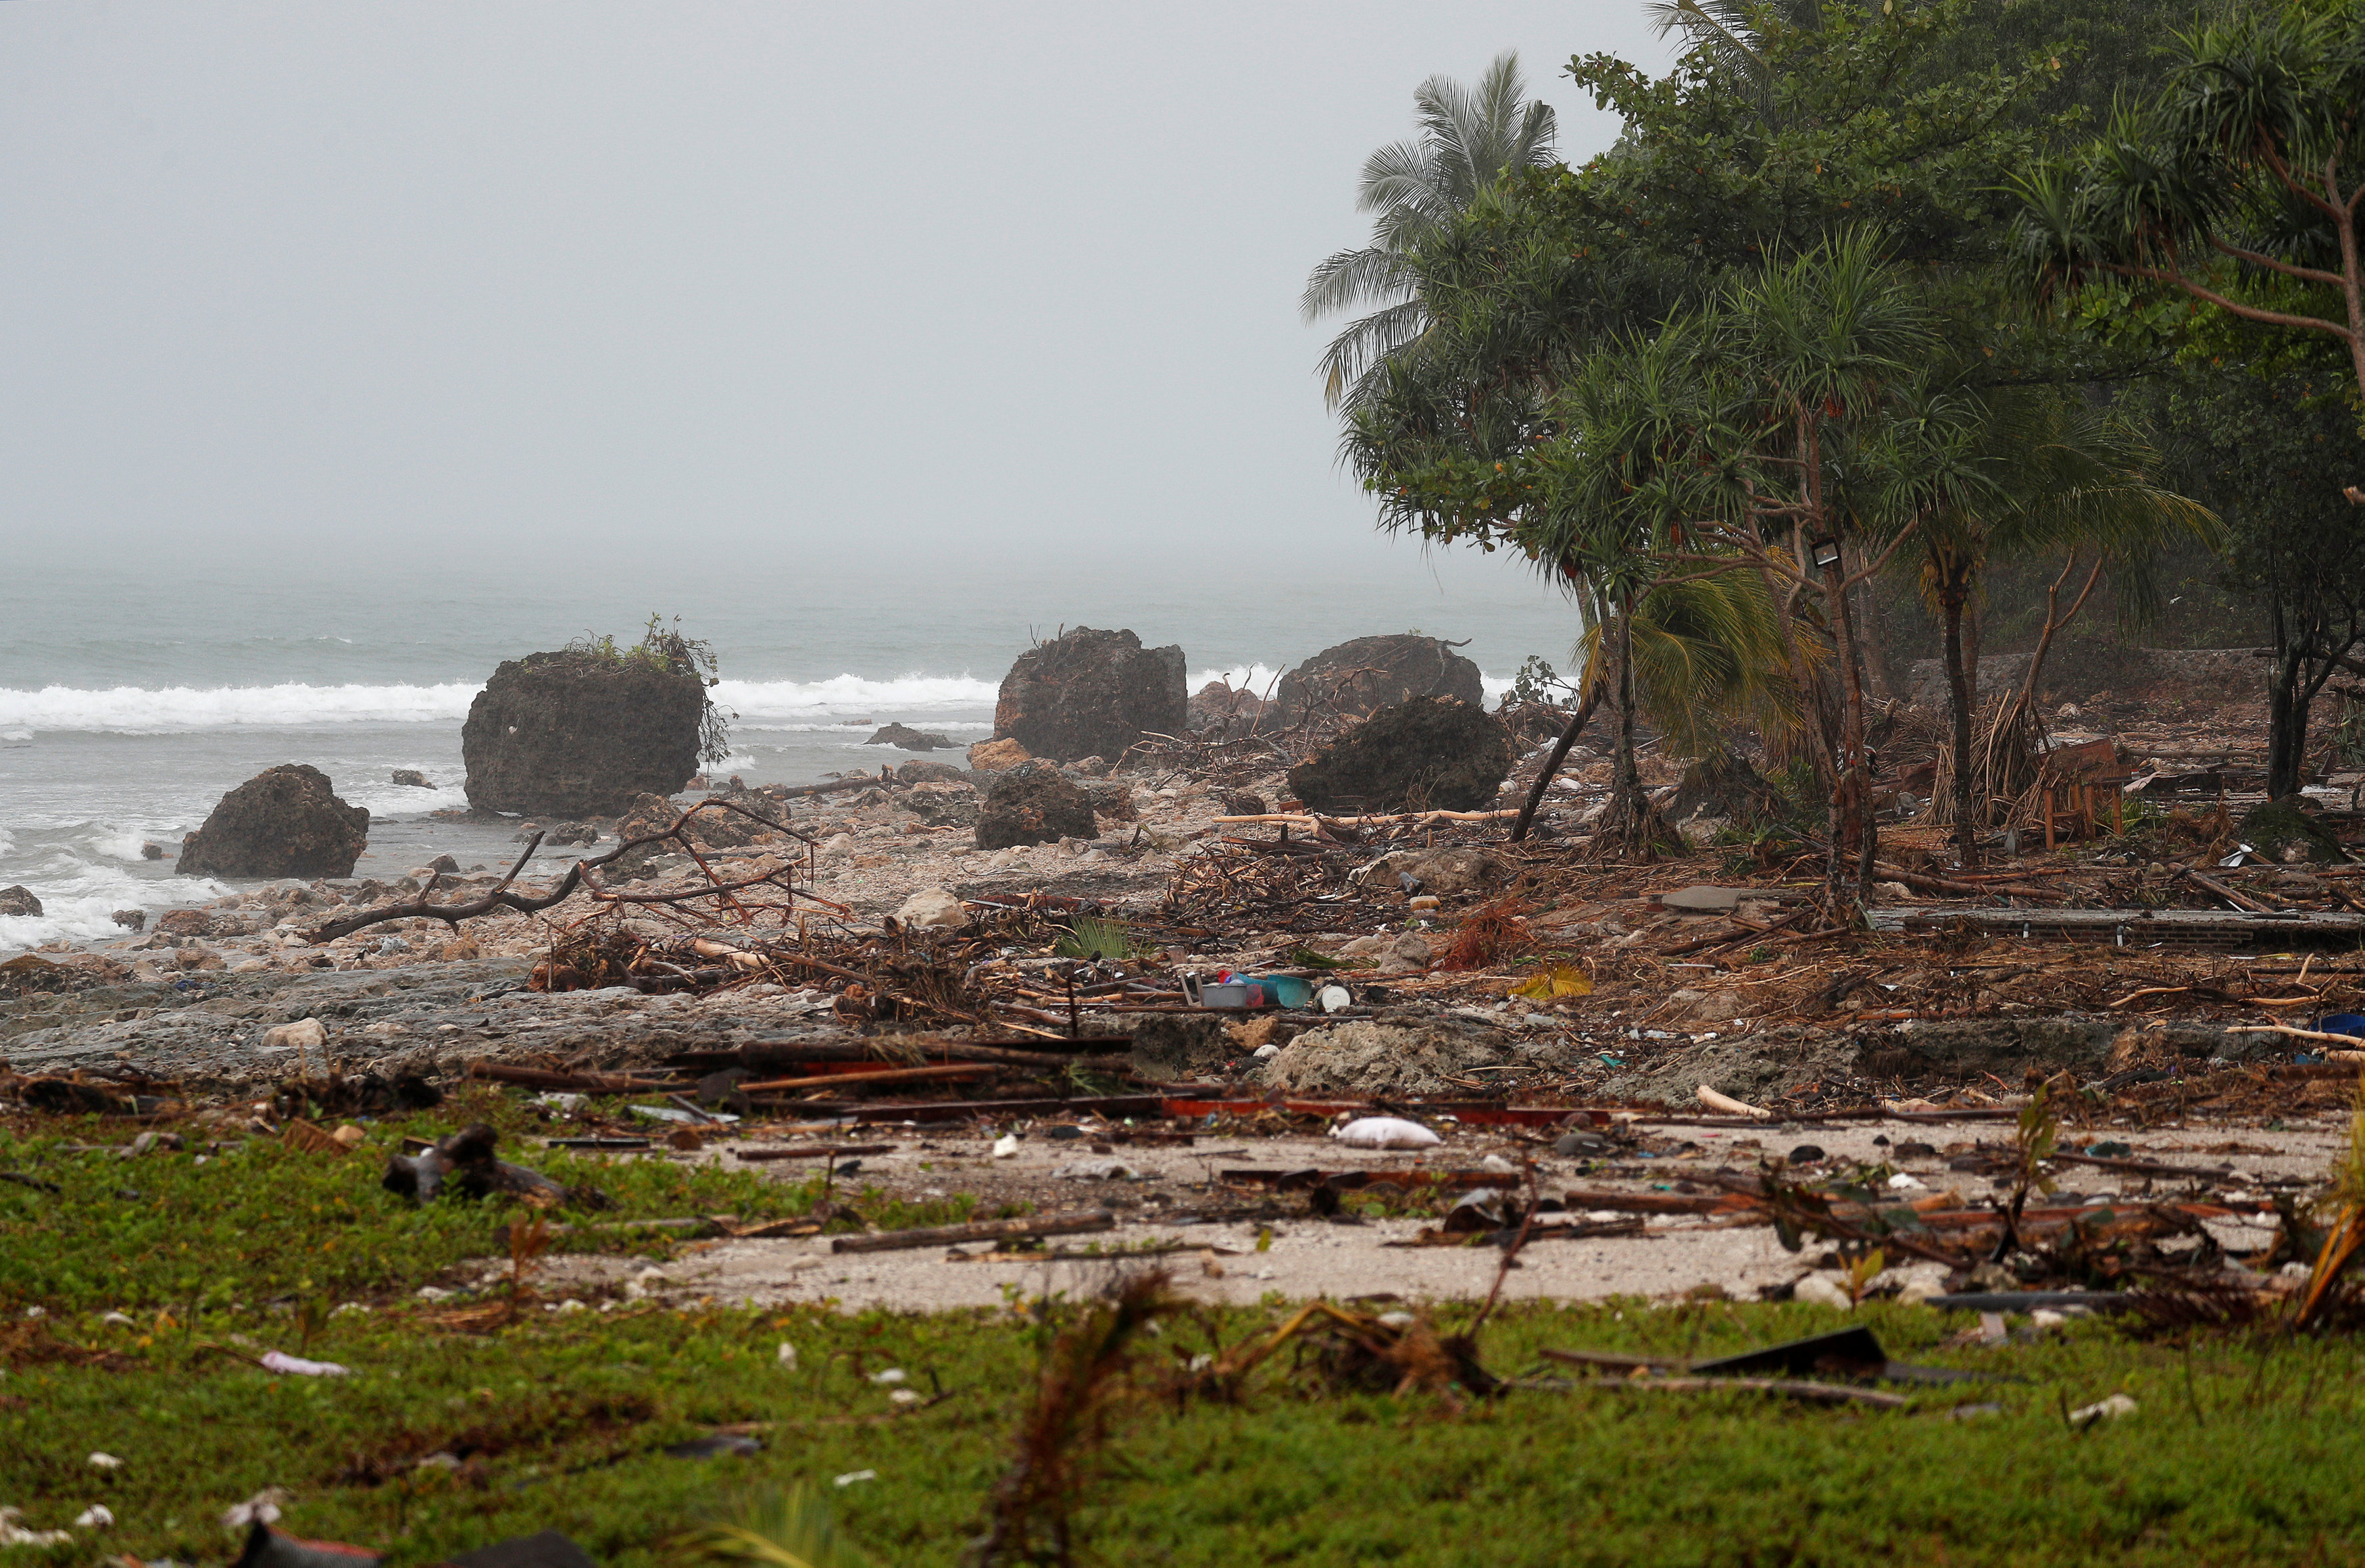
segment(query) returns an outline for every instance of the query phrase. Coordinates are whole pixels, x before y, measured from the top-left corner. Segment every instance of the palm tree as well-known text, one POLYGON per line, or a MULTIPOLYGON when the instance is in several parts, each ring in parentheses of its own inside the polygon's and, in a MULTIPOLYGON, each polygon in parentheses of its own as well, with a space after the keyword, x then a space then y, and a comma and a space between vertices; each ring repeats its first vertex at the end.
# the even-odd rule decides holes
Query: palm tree
MULTIPOLYGON (((1766 73, 1762 53, 1761 24, 1767 19, 1750 0, 1649 0, 1642 8, 1659 37, 1679 34, 1692 48, 1706 46, 1724 67, 1747 77, 1761 78, 1766 73)), ((1807 32, 1819 31, 1822 22, 1821 0, 1785 0, 1772 7, 1772 19, 1807 32)))
POLYGON ((1418 136, 1381 148, 1367 158, 1358 183, 1358 210, 1377 214, 1370 245, 1332 254, 1314 269, 1300 302, 1306 320, 1375 305, 1335 337, 1323 352, 1321 366, 1328 405, 1361 403, 1372 368, 1420 336, 1429 323, 1409 255, 1419 241, 1453 222, 1485 188, 1512 170, 1550 165, 1555 159, 1555 116, 1548 104, 1523 101, 1525 90, 1515 50, 1497 55, 1474 89, 1444 76, 1431 76, 1415 91, 1418 136))

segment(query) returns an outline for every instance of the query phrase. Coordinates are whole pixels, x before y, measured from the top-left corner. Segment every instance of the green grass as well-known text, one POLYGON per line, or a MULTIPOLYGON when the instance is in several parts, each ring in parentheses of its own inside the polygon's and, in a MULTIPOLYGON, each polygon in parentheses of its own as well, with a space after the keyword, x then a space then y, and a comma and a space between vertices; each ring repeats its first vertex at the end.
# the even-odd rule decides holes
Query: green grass
MULTIPOLYGON (((1329 1394, 1277 1364, 1239 1406, 1138 1404, 1121 1425, 1083 1526, 1103 1562, 1237 1563, 2208 1563, 2354 1561, 2365 1540, 2355 1346, 2204 1347, 2185 1357, 2090 1327, 2065 1342, 1956 1354, 2025 1382, 1923 1393, 1907 1413, 1845 1414, 1731 1396, 1522 1391, 1459 1413, 1434 1397, 1329 1394), (2123 1390, 2140 1401, 2137 1414, 2079 1433, 2064 1427, 2062 1407, 2123 1390), (1960 1422, 1946 1413, 1967 1398, 2000 1401, 2002 1414, 1960 1422)), ((0 1495, 50 1528, 103 1499, 119 1518, 104 1548, 200 1562, 228 1554, 219 1511, 268 1484, 289 1488, 288 1529, 383 1547, 402 1565, 550 1526, 621 1568, 663 1560, 662 1543, 752 1484, 819 1484, 857 1540, 883 1562, 952 1563, 975 1529, 1034 1362, 1029 1323, 1010 1314, 843 1316, 823 1309, 678 1314, 639 1306, 609 1317, 544 1318, 481 1338, 430 1329, 413 1310, 333 1320, 312 1350, 358 1369, 345 1380, 275 1377, 198 1347, 238 1331, 267 1343, 272 1316, 212 1316, 160 1333, 76 1320, 57 1325, 64 1339, 122 1348, 126 1370, 21 1364, 0 1380, 0 1495), (675 1460, 662 1449, 723 1423, 766 1422, 766 1451, 750 1459, 675 1460), (943 1402, 902 1416, 869 1375, 891 1365, 943 1402), (84 1466, 93 1449, 127 1461, 110 1478, 84 1466), (437 1451, 464 1461, 458 1472, 414 1465, 437 1451), (868 1469, 879 1479, 835 1489, 835 1475, 868 1469), (776 1360, 781 1339, 800 1348, 796 1371, 776 1360)), ((1645 1309, 1633 1304, 1577 1310, 1520 1308, 1488 1327, 1485 1354, 1498 1371, 1529 1371, 1546 1344, 1709 1352, 1833 1325, 1836 1314, 1805 1307, 1645 1309)), ((1874 1318, 1894 1350, 1922 1352, 1951 1324, 1902 1307, 1874 1318)), ((1151 1342, 1153 1357, 1201 1348, 1196 1324, 1151 1342)), ((1217 1330, 1229 1341, 1271 1316, 1252 1308, 1225 1314, 1217 1330)), ((93 1544, 15 1555, 60 1562, 95 1561, 93 1544)))
MULTIPOLYGON (((520 1211, 451 1194, 421 1207, 378 1186, 387 1156, 404 1136, 432 1139, 476 1120, 502 1129, 501 1155, 568 1184, 591 1183, 615 1200, 612 1211, 552 1215, 573 1227, 551 1238, 554 1252, 663 1253, 676 1243, 652 1234, 599 1228, 611 1222, 733 1213, 744 1222, 804 1216, 825 1199, 823 1175, 786 1182, 750 1169, 543 1149, 531 1135, 564 1136, 578 1127, 541 1123, 515 1095, 476 1090, 434 1113, 374 1123, 369 1144, 348 1157, 304 1153, 266 1137, 210 1138, 190 1130, 187 1148, 121 1159, 109 1148, 76 1153, 71 1146, 125 1143, 130 1132, 93 1118, 47 1119, 36 1132, 0 1129, 0 1167, 60 1187, 55 1193, 12 1182, 0 1183, 0 1311, 18 1316, 29 1305, 58 1313, 174 1307, 188 1312, 293 1300, 376 1301, 441 1281, 461 1261, 506 1253, 495 1233, 520 1211)), ((849 1189, 841 1180, 825 1196, 860 1217, 839 1216, 833 1228, 893 1228, 963 1222, 975 1209, 968 1195, 916 1204, 881 1198, 876 1189, 849 1189)))
MULTIPOLYGON (((377 1157, 307 1157, 259 1140, 227 1159, 59 1153, 61 1141, 98 1141, 95 1125, 0 1135, 0 1165, 62 1183, 62 1194, 0 1186, 0 1500, 47 1529, 103 1501, 119 1523, 63 1548, 6 1550, 7 1562, 84 1564, 120 1553, 207 1563, 232 1555, 220 1511, 268 1485, 288 1488, 287 1529, 386 1549, 398 1568, 544 1527, 566 1530, 612 1568, 664 1562, 669 1540, 751 1485, 817 1485, 877 1562, 950 1565, 974 1533, 1031 1386, 1040 1327, 1029 1313, 846 1314, 825 1307, 672 1311, 644 1302, 562 1316, 526 1301, 513 1324, 469 1333, 412 1292, 464 1259, 493 1256, 492 1229, 518 1210, 457 1202, 417 1211, 376 1190, 377 1157), (734 1423, 759 1423, 766 1450, 751 1458, 673 1459, 667 1445, 734 1423), (349 1378, 275 1377, 242 1359, 274 1347, 349 1365, 349 1378), (870 1375, 891 1366, 936 1403, 905 1410, 870 1375), (94 1450, 127 1462, 113 1473, 86 1466, 94 1450), (352 1299, 374 1310, 330 1316, 326 1305, 352 1299), (834 1477, 867 1469, 879 1478, 837 1488, 834 1477)), ((2099 1321, 2036 1344, 1941 1350, 1964 1317, 1884 1305, 1866 1311, 1894 1355, 1987 1370, 2014 1381, 1919 1392, 1905 1412, 1833 1412, 1735 1395, 1519 1390, 1487 1405, 1334 1392, 1283 1354, 1233 1406, 1141 1398, 1125 1406, 1081 1523, 1097 1562, 1166 1564, 2053 1564, 2337 1562, 2365 1555, 2358 1343, 2204 1339, 2187 1350, 2126 1338, 2099 1321), (2062 1413, 2121 1391, 2139 1401, 2134 1416, 2072 1432, 2062 1413), (1993 1400, 2001 1413, 1957 1421, 1952 1408, 1993 1400)), ((1500 1374, 1551 1373, 1538 1351, 1556 1345, 1701 1357, 1838 1326, 1842 1315, 1808 1305, 1622 1304, 1508 1309, 1485 1329, 1484 1360, 1500 1374)), ((819 1188, 656 1161, 544 1159, 529 1160, 615 1193, 621 1215, 799 1212, 819 1188)), ((1145 1341, 1145 1384, 1194 1351, 1239 1341, 1279 1316, 1272 1303, 1178 1322, 1145 1341)), ((489 1110, 522 1126, 523 1110, 489 1100, 403 1124, 421 1136, 489 1110)), ((574 1231, 559 1243, 664 1252, 674 1243, 574 1231)))

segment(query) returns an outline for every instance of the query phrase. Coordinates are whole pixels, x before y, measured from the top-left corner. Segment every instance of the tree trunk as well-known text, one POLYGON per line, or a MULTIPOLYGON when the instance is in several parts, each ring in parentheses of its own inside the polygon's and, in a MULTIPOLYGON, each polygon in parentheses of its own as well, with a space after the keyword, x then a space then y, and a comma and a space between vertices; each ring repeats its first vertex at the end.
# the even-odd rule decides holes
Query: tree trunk
POLYGON ((1873 697, 1883 701, 1895 700, 1897 693, 1889 655, 1889 643, 1887 614, 1881 604, 1877 579, 1868 579, 1857 588, 1861 602, 1861 648, 1866 681, 1873 697))
POLYGON ((1547 759, 1521 809, 1509 838, 1513 844, 1525 840, 1536 812, 1549 787, 1589 720, 1603 693, 1603 683, 1597 680, 1590 684, 1547 759))
POLYGON ((1982 610, 1967 599, 1964 619, 1964 655, 1967 696, 1975 712, 1979 700, 1980 666, 1984 614, 1982 610))
POLYGON ((2303 756, 2310 707, 2305 689, 2305 650, 2295 644, 2278 647, 2270 695, 2270 727, 2268 744, 2267 792, 2270 800, 2281 800, 2299 792, 2303 776, 2303 756))
POLYGON ((1945 674, 1948 681, 1954 755, 1955 837, 1959 867, 1974 868, 1978 860, 1974 773, 1972 764, 1974 699, 1971 673, 1964 662, 1963 626, 1968 576, 1950 562, 1941 563, 1940 599, 1944 622, 1945 674))
POLYGON ((1656 857, 1658 846, 1670 834, 1641 785, 1636 759, 1631 631, 1632 595, 1621 602, 1617 645, 1618 721, 1612 790, 1591 839, 1590 851, 1596 857, 1639 861, 1647 865, 1656 857))
POLYGON ((1851 879, 1856 899, 1868 897, 1870 870, 1877 848, 1868 808, 1870 772, 1866 752, 1864 694, 1845 586, 1844 552, 1841 559, 1823 569, 1825 591, 1843 686, 1840 743, 1833 759, 1834 778, 1829 817, 1830 846, 1826 872, 1826 891, 1835 908, 1850 896, 1851 879), (1857 857, 1852 873, 1847 859, 1857 857))

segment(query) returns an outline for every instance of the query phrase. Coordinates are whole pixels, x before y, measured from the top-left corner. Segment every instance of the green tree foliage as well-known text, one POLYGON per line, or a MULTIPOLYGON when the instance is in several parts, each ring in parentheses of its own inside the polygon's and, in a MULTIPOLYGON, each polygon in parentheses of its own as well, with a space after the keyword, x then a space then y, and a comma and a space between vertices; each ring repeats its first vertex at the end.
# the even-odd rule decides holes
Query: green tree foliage
MULTIPOLYGON (((1574 59, 1569 73, 1626 123, 1619 143, 1585 165, 1511 174, 1410 246, 1402 259, 1429 326, 1372 367, 1348 420, 1345 453, 1381 505, 1383 524, 1440 542, 1518 550, 1576 597, 1592 624, 1593 671, 1616 682, 1626 727, 1638 703, 1675 730, 1700 736, 1745 711, 1810 729, 1831 789, 1832 882, 1866 880, 1873 855, 1862 666, 1850 598, 1913 536, 1939 552, 1956 592, 1995 558, 2093 531, 2090 554, 2133 564, 2132 530, 2190 525, 2197 514, 2141 476, 2142 442, 2053 390, 2167 364, 2165 343, 2052 330, 2014 295, 2008 182, 2071 136, 2093 84, 2077 76, 2078 46, 2046 39, 2000 0, 1832 4, 1820 0, 1671 0, 1658 15, 1691 46, 1673 72, 1655 79, 1606 54, 1574 59), (1789 684, 1787 701, 1769 701, 1767 680, 1722 677, 1746 668, 1789 684), (2044 454, 2014 443, 2049 420, 2044 454)), ((2049 13, 2135 56, 2139 28, 2090 0, 2046 0, 2049 13)), ((1621 726, 1619 801, 1636 801, 1621 726)))
MULTIPOLYGON (((2135 619, 2153 608, 2147 566, 2179 534, 2214 541, 2215 521, 2203 507, 2158 482, 2158 454, 2128 419, 2049 388, 1938 386, 1923 383, 1911 416, 1933 434, 1911 486, 1921 543, 1922 588, 1939 612, 1948 687, 1954 766, 1952 810, 1958 856, 1966 866, 1977 860, 1976 829, 1988 822, 2003 783, 1974 764, 1975 672, 1966 655, 1963 621, 1984 573, 1997 561, 2033 556, 2068 557, 2062 577, 2073 577, 2082 556, 2092 556, 2088 586, 2108 566, 2120 568, 2122 618, 2135 619)), ((2022 687, 1996 715, 1996 726, 2009 734, 2026 719, 2041 665, 2041 647, 2022 687)), ((2049 612, 2042 641, 2057 629, 2049 612)))
POLYGON ((1320 364, 1330 403, 1359 401, 1370 367, 1419 337, 1429 322, 1410 253, 1435 233, 1451 227, 1479 196, 1509 171, 1546 165, 1554 159, 1555 116, 1549 105, 1528 101, 1515 52, 1506 51, 1495 60, 1474 90, 1443 76, 1430 77, 1415 91, 1419 136, 1376 150, 1365 162, 1358 185, 1358 209, 1376 215, 1371 244, 1335 253, 1314 269, 1300 303, 1306 320, 1371 305, 1379 308, 1353 321, 1327 346, 1320 364))
POLYGON ((2351 655, 2365 638, 2365 530, 2357 509, 2336 489, 2328 476, 2365 469, 2365 442, 2342 398, 2296 377, 2268 379, 2243 371, 2199 369, 2149 393, 2146 401, 2166 439, 2169 481, 2207 500, 2225 519, 2228 541, 2226 581, 2264 604, 2272 651, 2270 688, 2269 794, 2275 799, 2295 792, 2303 783, 2311 705, 2336 672, 2357 669, 2351 655))
POLYGON ((2116 112, 2097 140, 2067 159, 2035 168, 2014 181, 2023 207, 2012 231, 2021 265, 2046 286, 2072 291, 2102 280, 2149 286, 2110 294, 2113 306, 2172 290, 2246 321, 2339 345, 2365 400, 2365 257, 2357 226, 2365 194, 2365 148, 2356 145, 2365 107, 2365 5, 2356 0, 2300 1, 2277 6, 2245 7, 2180 39, 2180 58, 2160 95, 2116 112))

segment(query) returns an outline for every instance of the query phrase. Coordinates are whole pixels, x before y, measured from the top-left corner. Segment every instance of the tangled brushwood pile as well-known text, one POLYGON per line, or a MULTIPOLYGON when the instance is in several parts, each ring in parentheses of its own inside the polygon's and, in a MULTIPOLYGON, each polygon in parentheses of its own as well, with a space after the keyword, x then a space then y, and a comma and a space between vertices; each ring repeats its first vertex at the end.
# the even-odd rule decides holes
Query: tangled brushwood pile
POLYGON ((799 914, 798 900, 847 916, 851 912, 797 885, 798 863, 777 863, 743 878, 726 879, 716 876, 696 828, 700 812, 728 812, 754 822, 766 832, 801 842, 807 851, 801 868, 806 881, 812 879, 812 836, 730 797, 711 797, 682 811, 666 826, 623 836, 605 853, 574 861, 557 885, 540 891, 518 891, 510 887, 546 836, 537 829, 512 867, 491 890, 475 898, 439 903, 432 898, 445 872, 435 868, 415 901, 375 905, 326 921, 304 934, 309 942, 326 943, 385 923, 410 919, 435 920, 457 931, 462 922, 502 908, 530 914, 557 906, 580 890, 594 906, 578 923, 628 909, 690 929, 720 915, 750 929, 765 921, 783 925, 799 914), (702 879, 689 888, 667 891, 630 892, 606 883, 603 869, 659 844, 671 845, 696 863, 702 879), (694 916, 684 910, 702 905, 694 916))
POLYGON ((1166 908, 1174 919, 1193 924, 1247 924, 1305 931, 1329 929, 1369 918, 1367 912, 1352 907, 1356 897, 1347 883, 1351 853, 1340 845, 1286 840, 1265 844, 1229 837, 1204 843, 1178 867, 1169 883, 1166 908))

